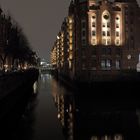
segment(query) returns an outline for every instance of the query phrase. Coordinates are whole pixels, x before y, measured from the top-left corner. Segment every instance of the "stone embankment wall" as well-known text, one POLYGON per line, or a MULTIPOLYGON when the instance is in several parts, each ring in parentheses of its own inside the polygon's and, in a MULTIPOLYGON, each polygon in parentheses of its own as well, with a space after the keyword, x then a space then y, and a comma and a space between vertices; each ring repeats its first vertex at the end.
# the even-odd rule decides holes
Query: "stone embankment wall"
POLYGON ((32 87, 34 83, 38 78, 39 73, 37 69, 29 69, 29 70, 17 72, 6 74, 0 77, 0 119, 1 119, 7 115, 8 113, 9 112, 17 106, 22 102, 24 102, 25 98, 27 98, 29 97, 31 93, 28 92, 28 89, 32 89, 32 87))

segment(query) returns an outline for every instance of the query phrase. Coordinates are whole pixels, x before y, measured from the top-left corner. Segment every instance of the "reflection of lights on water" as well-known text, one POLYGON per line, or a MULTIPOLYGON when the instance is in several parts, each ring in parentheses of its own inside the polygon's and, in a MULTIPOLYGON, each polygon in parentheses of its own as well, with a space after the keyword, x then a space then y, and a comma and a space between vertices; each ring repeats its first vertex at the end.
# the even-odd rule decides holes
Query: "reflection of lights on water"
POLYGON ((41 74, 41 79, 44 84, 48 79, 51 79, 51 75, 49 74, 41 74))
POLYGON ((44 75, 47 79, 51 79, 51 75, 50 74, 46 74, 44 75))
POLYGON ((33 86, 34 94, 36 94, 38 90, 37 83, 36 81, 33 86))
POLYGON ((72 105, 70 103, 69 107, 69 111, 72 112, 72 105))
POLYGON ((136 114, 138 118, 139 123, 140 125, 140 110, 138 110, 137 109, 136 114))
POLYGON ((70 135, 69 138, 69 140, 73 140, 73 135, 70 135))
POLYGON ((42 80, 44 84, 46 81, 46 79, 43 75, 42 80))
POLYGON ((79 109, 76 109, 76 112, 79 112, 79 109))

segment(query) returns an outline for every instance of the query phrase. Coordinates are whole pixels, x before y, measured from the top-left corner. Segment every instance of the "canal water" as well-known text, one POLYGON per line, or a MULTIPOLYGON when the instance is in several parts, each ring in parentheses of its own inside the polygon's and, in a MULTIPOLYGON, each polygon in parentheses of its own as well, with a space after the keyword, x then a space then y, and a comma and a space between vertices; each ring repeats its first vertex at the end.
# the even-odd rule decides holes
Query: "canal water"
POLYGON ((138 140, 140 132, 140 113, 139 108, 135 107, 129 107, 121 109, 119 108, 116 109, 116 106, 110 107, 112 104, 109 104, 107 101, 103 102, 103 100, 98 101, 92 96, 88 96, 88 92, 83 95, 83 93, 75 94, 82 91, 75 91, 63 84, 58 81, 49 74, 40 74, 38 81, 33 86, 34 92, 33 90, 33 95, 26 105, 22 112, 18 117, 10 122, 10 120, 5 126, 4 131, 0 133, 0 134, 4 136, 3 140, 5 139, 24 140, 138 140))

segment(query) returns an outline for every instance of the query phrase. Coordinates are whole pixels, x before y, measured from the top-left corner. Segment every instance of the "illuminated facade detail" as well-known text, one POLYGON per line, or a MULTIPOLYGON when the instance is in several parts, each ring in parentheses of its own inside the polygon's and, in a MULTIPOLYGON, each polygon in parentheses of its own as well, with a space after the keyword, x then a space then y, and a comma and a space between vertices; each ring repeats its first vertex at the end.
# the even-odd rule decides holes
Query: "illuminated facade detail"
POLYGON ((63 67, 64 61, 64 34, 65 33, 61 32, 60 37, 60 45, 61 51, 60 49, 61 54, 60 52, 61 58, 60 63, 61 67, 63 67))
MULTIPOLYGON (((116 0, 112 2, 108 0, 102 0, 98 2, 94 0, 87 0, 80 2, 79 0, 71 1, 68 15, 62 27, 55 44, 57 49, 51 52, 57 52, 56 55, 57 61, 53 64, 57 63, 56 68, 60 74, 70 77, 72 79, 82 80, 83 79, 89 81, 98 78, 108 74, 110 78, 110 74, 117 75, 122 70, 126 70, 130 69, 135 70, 139 61, 140 47, 139 48, 140 41, 139 37, 140 31, 139 24, 140 26, 140 9, 136 1, 116 0), (63 61, 63 65, 61 68, 60 65, 63 61), (63 33, 63 35, 60 34, 63 33)), ((53 61, 55 61, 55 58, 53 54, 53 61)))
POLYGON ((121 23, 120 18, 120 16, 118 14, 115 19, 115 45, 120 46, 121 44, 121 29, 120 28, 121 26, 120 21, 121 23))
POLYGON ((68 57, 69 69, 73 68, 72 67, 72 63, 73 55, 73 19, 74 18, 70 17, 68 19, 68 30, 69 38, 68 36, 69 42, 68 44, 69 48, 69 59, 68 57))
POLYGON ((52 50, 51 57, 51 61, 52 65, 55 65, 56 67, 57 63, 57 48, 55 46, 52 50))
POLYGON ((96 28, 97 28, 96 18, 96 14, 92 14, 91 19, 91 34, 90 32, 91 36, 91 44, 93 45, 97 45, 97 32, 96 28))
POLYGON ((111 20, 110 13, 108 11, 104 11, 102 15, 102 44, 105 45, 111 45, 111 20))

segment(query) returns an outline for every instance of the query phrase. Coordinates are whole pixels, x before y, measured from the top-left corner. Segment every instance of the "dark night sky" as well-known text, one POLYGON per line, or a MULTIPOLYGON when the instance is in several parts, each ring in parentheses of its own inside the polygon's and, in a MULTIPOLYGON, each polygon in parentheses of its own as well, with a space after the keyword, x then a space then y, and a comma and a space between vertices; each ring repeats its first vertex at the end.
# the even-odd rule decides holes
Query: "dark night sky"
MULTIPOLYGON (((20 25, 23 29, 29 40, 33 48, 41 58, 45 58, 45 59, 49 60, 50 56, 50 51, 53 44, 56 38, 56 36, 60 28, 62 22, 64 18, 67 14, 68 8, 70 1, 71 0, 0 0, 0 2, 2 9, 4 9, 9 10, 12 16, 20 25)), ((139 2, 140 4, 140 0, 138 0, 139 2)))
POLYGON ((48 61, 50 57, 50 50, 56 38, 56 36, 61 26, 61 24, 64 18, 67 14, 69 2, 71 0, 0 0, 0 4, 2 8, 4 11, 8 10, 12 16, 20 25, 23 29, 29 40, 33 48, 41 58, 46 58, 48 61))

